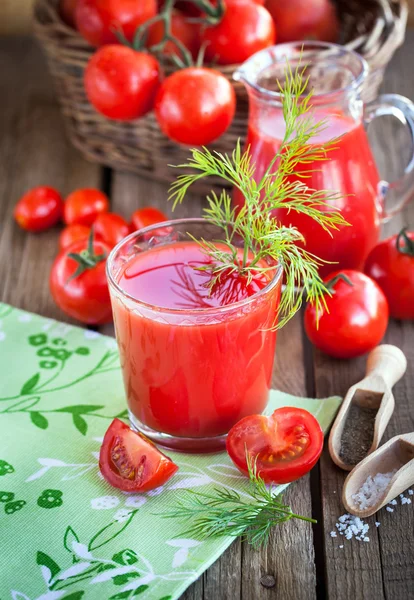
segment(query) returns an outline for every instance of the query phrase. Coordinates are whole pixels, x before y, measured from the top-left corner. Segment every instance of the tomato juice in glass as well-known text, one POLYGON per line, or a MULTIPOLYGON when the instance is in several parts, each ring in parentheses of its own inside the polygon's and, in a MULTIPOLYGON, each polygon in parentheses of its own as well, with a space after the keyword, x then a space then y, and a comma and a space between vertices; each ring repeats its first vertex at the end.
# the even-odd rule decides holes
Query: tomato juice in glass
MULTIPOLYGON (((300 181, 315 191, 329 190, 337 194, 329 206, 318 205, 321 211, 339 210, 350 226, 342 225, 330 234, 308 216, 281 208, 275 211, 275 216, 282 224, 296 226, 304 237, 306 250, 333 264, 325 264, 319 269, 322 277, 334 270, 350 268, 361 270, 368 254, 379 239, 381 222, 388 219, 402 208, 404 201, 387 214, 384 205, 384 196, 387 189, 407 182, 408 177, 389 185, 380 178, 364 126, 376 117, 386 114, 392 115, 407 125, 411 138, 414 132, 414 107, 410 101, 397 95, 385 95, 364 107, 361 93, 369 68, 361 56, 341 46, 316 42, 279 44, 259 52, 247 60, 235 74, 235 79, 243 81, 249 94, 248 134, 246 144, 250 151, 255 169, 254 178, 259 182, 280 149, 285 133, 285 126, 279 85, 286 79, 286 59, 292 69, 305 69, 304 76, 309 78, 306 94, 313 89, 311 119, 316 123, 324 121, 326 125, 308 143, 324 150, 332 138, 337 138, 333 148, 326 152, 326 160, 298 164, 296 170, 301 172, 300 176, 289 176, 288 182, 300 181)), ((245 202, 241 192, 236 189, 233 196, 235 204, 240 206, 245 202)), ((405 170, 406 175, 410 174, 414 165, 412 158, 405 170)))
POLYGON ((109 256, 107 269, 117 338, 131 423, 154 441, 176 449, 199 451, 215 450, 223 446, 227 432, 241 417, 262 412, 267 404, 275 354, 276 332, 272 330, 280 300, 281 267, 275 266, 264 275, 256 275, 250 284, 238 275, 226 276, 211 289, 207 286, 212 276, 201 268, 210 260, 197 242, 190 239, 189 233, 197 239, 217 240, 222 232, 202 219, 184 219, 150 227, 133 234, 120 243, 109 256))

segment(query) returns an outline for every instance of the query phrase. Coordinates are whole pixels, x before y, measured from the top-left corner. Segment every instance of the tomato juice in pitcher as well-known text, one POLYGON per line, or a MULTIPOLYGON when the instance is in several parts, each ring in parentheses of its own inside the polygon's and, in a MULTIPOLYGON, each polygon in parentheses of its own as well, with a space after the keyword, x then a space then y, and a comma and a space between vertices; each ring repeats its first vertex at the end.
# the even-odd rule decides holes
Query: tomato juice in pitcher
MULTIPOLYGON (((361 96, 361 89, 367 75, 367 64, 359 55, 340 46, 310 42, 302 44, 283 44, 261 51, 245 62, 235 74, 235 78, 243 81, 248 89, 250 107, 246 146, 250 152, 255 169, 254 178, 259 182, 283 144, 285 126, 278 83, 284 83, 287 59, 291 68, 305 68, 314 94, 312 99, 314 123, 324 122, 324 126, 308 143, 326 150, 326 159, 297 165, 302 176, 289 176, 288 181, 300 181, 313 190, 336 192, 335 198, 329 202, 329 206, 318 206, 320 210, 338 209, 349 225, 341 225, 330 234, 308 216, 281 208, 273 213, 283 225, 297 227, 305 238, 307 251, 327 261, 319 270, 322 277, 337 269, 362 269, 367 255, 379 239, 381 221, 389 216, 384 209, 384 195, 387 185, 380 177, 364 126, 367 121, 378 115, 392 114, 408 125, 412 134, 413 104, 400 96, 384 96, 376 103, 365 108, 361 96), (326 147, 334 138, 335 142, 331 148, 326 147)), ((233 198, 236 205, 241 206, 245 200, 240 190, 234 189, 233 198)), ((406 173, 412 172, 412 160, 406 169, 406 173)))

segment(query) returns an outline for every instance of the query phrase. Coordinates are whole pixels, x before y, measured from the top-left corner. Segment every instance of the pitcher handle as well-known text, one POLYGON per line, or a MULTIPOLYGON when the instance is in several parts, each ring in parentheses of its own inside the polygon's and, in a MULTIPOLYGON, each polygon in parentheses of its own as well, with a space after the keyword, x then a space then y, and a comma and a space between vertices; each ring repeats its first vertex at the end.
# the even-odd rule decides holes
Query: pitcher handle
POLYGON ((397 94, 383 94, 366 106, 364 116, 365 126, 369 125, 375 118, 382 116, 389 115, 393 116, 406 126, 410 134, 411 146, 411 157, 406 167, 405 167, 403 176, 395 181, 389 182, 382 180, 379 185, 379 190, 381 194, 381 202, 380 211, 382 222, 387 222, 402 210, 413 197, 413 185, 404 195, 404 190, 409 182, 414 171, 414 105, 409 99, 397 94), (402 193, 403 197, 400 201, 393 209, 387 210, 385 206, 385 197, 388 190, 393 190, 402 193))

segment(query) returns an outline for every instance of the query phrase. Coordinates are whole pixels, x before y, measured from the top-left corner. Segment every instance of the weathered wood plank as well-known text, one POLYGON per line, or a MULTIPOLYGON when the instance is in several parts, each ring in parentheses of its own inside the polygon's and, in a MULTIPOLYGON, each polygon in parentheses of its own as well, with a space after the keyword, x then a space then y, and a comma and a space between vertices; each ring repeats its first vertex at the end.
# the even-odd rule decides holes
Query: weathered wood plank
MULTIPOLYGON (((300 521, 292 520, 276 528, 273 532, 267 549, 257 551, 246 544, 242 544, 242 560, 241 571, 242 589, 241 599, 246 600, 271 598, 281 600, 293 599, 300 600, 310 600, 316 597, 316 577, 312 526, 300 521), (274 587, 264 588, 265 575, 273 577, 275 581, 274 587)), ((300 314, 278 333, 276 359, 272 385, 275 389, 301 396, 306 396, 306 388, 300 314)), ((312 509, 311 504, 310 478, 307 476, 289 486, 284 495, 284 499, 296 513, 311 516, 312 509)))
POLYGON ((55 305, 50 295, 48 282, 50 266, 57 251, 58 228, 39 234, 31 234, 20 229, 14 221, 12 216, 14 205, 26 190, 37 185, 53 185, 65 195, 76 187, 98 186, 100 179, 100 168, 85 161, 70 144, 65 135, 63 123, 45 63, 38 50, 29 39, 0 41, 0 69, 2 76, 0 83, 0 96, 2 100, 2 109, 0 113, 0 219, 1 223, 0 236, 0 291, 1 299, 18 307, 63 320, 70 321, 55 305))
MULTIPOLYGON (((378 599, 385 598, 395 600, 412 595, 414 587, 413 518, 412 506, 399 506, 392 515, 384 509, 374 517, 368 519, 370 543, 362 543, 355 540, 345 541, 341 538, 330 538, 329 533, 334 527, 337 518, 345 512, 340 499, 342 487, 346 474, 333 465, 326 449, 321 460, 321 486, 325 540, 327 597, 339 600, 351 598, 378 599), (374 523, 377 519, 381 525, 377 530, 374 523)), ((414 409, 412 401, 414 384, 413 364, 414 340, 413 324, 391 321, 384 341, 401 347, 407 356, 409 367, 404 379, 395 387, 396 409, 384 437, 384 442, 395 434, 414 430, 414 409)), ((410 151, 406 133, 390 118, 384 118, 376 123, 371 137, 376 157, 383 177, 392 179, 400 176, 410 151)), ((316 393, 320 397, 335 393, 344 395, 349 387, 364 376, 366 357, 350 361, 333 360, 314 351, 314 364, 316 393)), ((383 86, 384 92, 396 92, 414 99, 414 85, 410 74, 410 57, 414 49, 414 32, 410 31, 405 45, 397 54, 387 72, 383 86)), ((410 204, 404 212, 384 227, 383 237, 399 232, 403 224, 414 223, 414 204, 410 204)), ((391 205, 398 199, 390 198, 391 205)))

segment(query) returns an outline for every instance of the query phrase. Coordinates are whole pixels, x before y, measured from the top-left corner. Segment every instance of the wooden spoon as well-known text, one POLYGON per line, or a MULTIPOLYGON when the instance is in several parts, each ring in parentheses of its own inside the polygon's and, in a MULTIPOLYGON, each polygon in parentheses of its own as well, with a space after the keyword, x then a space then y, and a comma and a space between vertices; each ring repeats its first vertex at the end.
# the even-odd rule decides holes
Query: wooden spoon
POLYGON ((346 478, 343 489, 342 500, 347 511, 356 516, 364 518, 372 515, 408 488, 414 484, 414 432, 393 437, 386 443, 359 463, 346 478), (352 496, 358 492, 370 474, 373 477, 379 473, 388 473, 397 469, 385 490, 373 505, 363 510, 359 509, 357 504, 352 496))
POLYGON ((345 470, 351 471, 356 465, 346 463, 340 456, 341 440, 350 407, 353 404, 362 408, 378 409, 375 419, 373 440, 367 455, 376 450, 394 409, 395 403, 391 389, 404 374, 407 366, 407 362, 404 353, 398 348, 391 345, 380 345, 369 354, 367 362, 367 370, 365 378, 351 387, 347 393, 332 427, 329 439, 329 450, 332 460, 340 467, 345 470))

